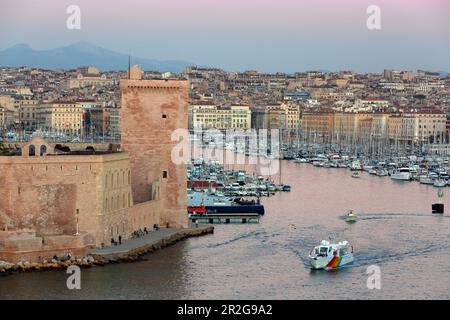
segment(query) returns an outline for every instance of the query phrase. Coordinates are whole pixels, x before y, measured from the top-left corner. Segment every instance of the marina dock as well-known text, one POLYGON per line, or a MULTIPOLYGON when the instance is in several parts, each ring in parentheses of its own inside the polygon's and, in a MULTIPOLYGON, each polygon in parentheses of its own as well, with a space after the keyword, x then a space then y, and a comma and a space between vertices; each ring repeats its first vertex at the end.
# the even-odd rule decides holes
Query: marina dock
POLYGON ((192 223, 197 223, 218 224, 241 223, 259 223, 260 216, 259 214, 251 213, 230 214, 222 213, 209 213, 204 215, 192 215, 189 217, 192 223))

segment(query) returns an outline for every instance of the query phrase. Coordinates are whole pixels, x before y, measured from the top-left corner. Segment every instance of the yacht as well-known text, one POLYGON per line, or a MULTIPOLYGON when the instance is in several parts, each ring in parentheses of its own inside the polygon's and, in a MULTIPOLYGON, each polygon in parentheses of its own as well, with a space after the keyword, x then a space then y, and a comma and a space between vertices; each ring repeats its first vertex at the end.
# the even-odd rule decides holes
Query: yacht
POLYGON ((351 163, 350 170, 355 171, 357 171, 362 170, 362 166, 359 160, 356 160, 351 163))
POLYGON ((434 183, 434 182, 433 178, 428 175, 422 175, 420 176, 419 177, 419 183, 429 185, 433 185, 434 183))
POLYGON ((399 169, 394 171, 391 175, 391 179, 397 180, 408 181, 412 179, 412 175, 409 168, 401 168, 399 169))
POLYGON ((334 269, 338 268, 353 262, 354 260, 353 251, 353 247, 349 245, 348 241, 343 241, 336 244, 332 244, 326 240, 322 240, 320 245, 315 247, 309 254, 309 258, 312 269, 323 269, 327 270, 334 269))

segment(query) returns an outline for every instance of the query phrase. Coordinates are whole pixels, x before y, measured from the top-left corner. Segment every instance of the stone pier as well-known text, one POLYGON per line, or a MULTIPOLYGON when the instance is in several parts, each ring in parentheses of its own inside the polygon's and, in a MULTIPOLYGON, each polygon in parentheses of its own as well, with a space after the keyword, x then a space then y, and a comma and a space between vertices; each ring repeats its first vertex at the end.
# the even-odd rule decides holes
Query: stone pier
POLYGON ((131 261, 135 260, 141 255, 155 251, 175 243, 186 238, 199 236, 214 233, 214 227, 209 225, 199 225, 198 227, 161 229, 157 231, 152 231, 148 234, 141 237, 128 240, 120 245, 107 247, 102 249, 97 249, 90 252, 90 254, 96 261, 106 263, 112 262, 131 261))

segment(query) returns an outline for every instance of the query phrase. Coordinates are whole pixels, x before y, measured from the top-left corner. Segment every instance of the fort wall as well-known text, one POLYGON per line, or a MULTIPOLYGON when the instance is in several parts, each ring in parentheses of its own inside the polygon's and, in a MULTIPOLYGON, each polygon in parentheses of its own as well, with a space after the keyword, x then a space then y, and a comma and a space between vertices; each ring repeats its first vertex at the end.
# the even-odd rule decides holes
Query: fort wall
POLYGON ((34 137, 30 142, 14 146, 21 148, 21 155, 0 156, 0 260, 15 262, 27 260, 36 262, 69 252, 73 255, 84 255, 93 248, 111 245, 111 239, 117 241, 119 236, 124 240, 130 238, 133 231, 146 228, 151 230, 153 226, 184 228, 188 226, 186 183, 186 164, 175 164, 171 158, 172 149, 180 142, 170 140, 175 129, 187 129, 188 81, 127 79, 121 81, 122 101, 121 127, 122 131, 122 150, 118 152, 111 150, 101 151, 90 150, 72 151, 65 146, 66 152, 38 137, 34 137))

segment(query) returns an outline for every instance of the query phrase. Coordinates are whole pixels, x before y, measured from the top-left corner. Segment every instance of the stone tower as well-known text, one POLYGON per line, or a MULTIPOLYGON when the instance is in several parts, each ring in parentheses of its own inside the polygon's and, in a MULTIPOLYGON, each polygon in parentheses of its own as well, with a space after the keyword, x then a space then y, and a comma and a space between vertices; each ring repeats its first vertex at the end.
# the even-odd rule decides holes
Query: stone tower
POLYGON ((187 80, 142 80, 139 66, 133 66, 130 71, 130 79, 124 79, 120 81, 121 97, 121 141, 122 149, 128 152, 130 157, 132 197, 135 205, 150 201, 160 201, 160 223, 163 227, 168 223, 173 227, 187 227, 188 223, 187 212, 187 195, 186 186, 187 176, 185 164, 174 164, 171 159, 172 148, 179 142, 171 142, 172 132, 176 129, 187 129, 188 121, 188 99, 189 85, 187 80))

